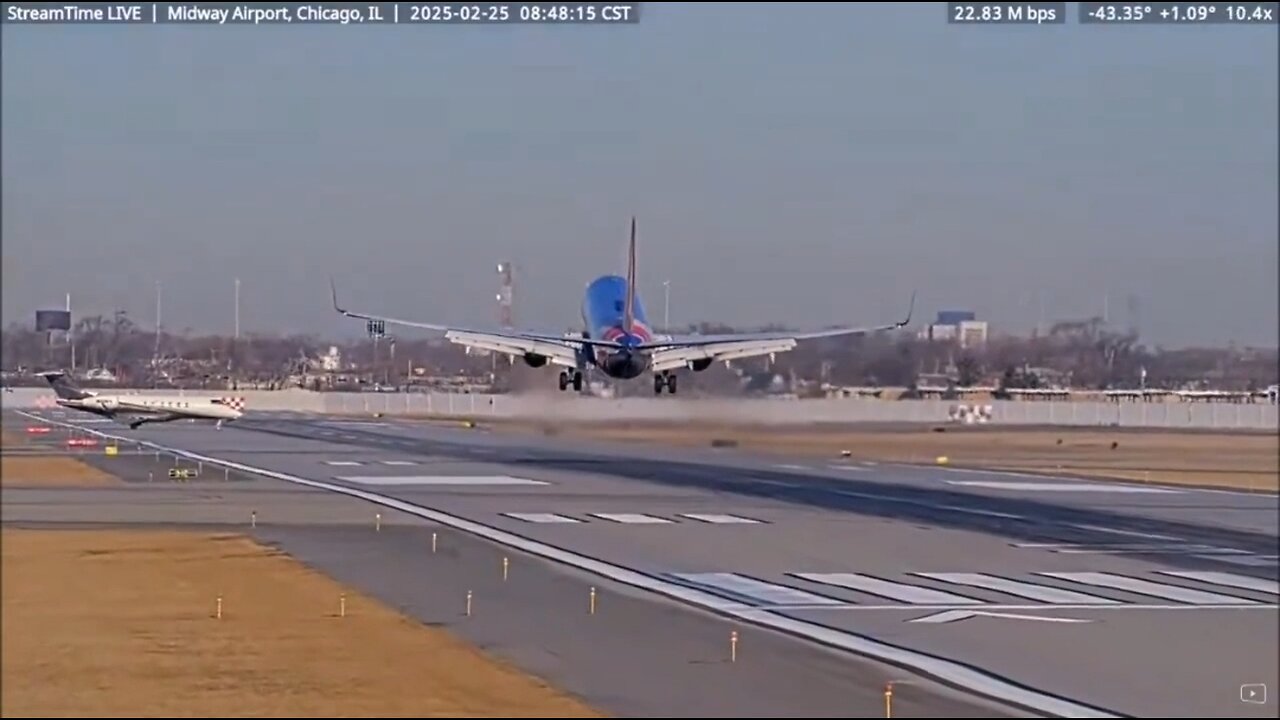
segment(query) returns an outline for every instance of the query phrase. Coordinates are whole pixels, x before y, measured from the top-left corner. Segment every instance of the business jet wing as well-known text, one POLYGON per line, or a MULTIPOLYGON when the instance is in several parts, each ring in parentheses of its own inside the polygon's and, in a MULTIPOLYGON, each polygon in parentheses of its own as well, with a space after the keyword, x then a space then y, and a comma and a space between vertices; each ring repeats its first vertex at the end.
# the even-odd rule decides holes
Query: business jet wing
POLYGON ((901 328, 910 323, 914 308, 915 296, 913 291, 906 317, 901 321, 877 326, 837 328, 799 333, 749 333, 718 335, 673 337, 644 344, 639 347, 652 352, 652 368, 658 372, 677 368, 698 360, 726 361, 789 351, 802 340, 873 333, 901 328))
POLYGON ((569 367, 577 367, 577 349, 582 346, 619 348, 621 344, 614 342, 567 335, 560 336, 549 334, 515 330, 509 331, 480 330, 448 325, 408 320, 354 311, 341 307, 338 301, 336 287, 331 280, 334 310, 347 317, 445 332, 446 339, 460 345, 518 356, 533 354, 544 356, 552 363, 569 367))

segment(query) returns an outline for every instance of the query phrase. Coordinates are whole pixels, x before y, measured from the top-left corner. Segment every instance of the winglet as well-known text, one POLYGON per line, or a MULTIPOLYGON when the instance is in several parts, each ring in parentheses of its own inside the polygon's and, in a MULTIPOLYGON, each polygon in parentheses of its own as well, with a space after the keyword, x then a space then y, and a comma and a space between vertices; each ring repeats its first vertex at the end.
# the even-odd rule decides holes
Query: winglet
POLYGON ((335 280, 331 275, 331 286, 332 300, 335 311, 346 316, 346 310, 339 306, 335 280))
POLYGON ((913 290, 911 296, 907 315, 898 325, 898 327, 904 327, 910 323, 913 314, 915 299, 916 301, 916 290, 913 290))

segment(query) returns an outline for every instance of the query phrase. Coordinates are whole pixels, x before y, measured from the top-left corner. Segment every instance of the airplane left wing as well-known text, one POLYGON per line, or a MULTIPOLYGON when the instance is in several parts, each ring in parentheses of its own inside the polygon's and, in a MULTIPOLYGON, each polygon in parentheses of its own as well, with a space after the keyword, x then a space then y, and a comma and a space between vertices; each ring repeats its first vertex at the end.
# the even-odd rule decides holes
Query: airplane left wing
POLYGON ((582 346, 620 348, 621 344, 611 341, 592 339, 569 335, 561 336, 523 331, 503 331, 481 330, 381 316, 348 310, 339 306, 336 288, 331 279, 334 310, 345 316, 370 321, 375 321, 444 332, 447 339, 456 344, 518 356, 534 354, 546 357, 555 364, 576 367, 577 347, 582 346))

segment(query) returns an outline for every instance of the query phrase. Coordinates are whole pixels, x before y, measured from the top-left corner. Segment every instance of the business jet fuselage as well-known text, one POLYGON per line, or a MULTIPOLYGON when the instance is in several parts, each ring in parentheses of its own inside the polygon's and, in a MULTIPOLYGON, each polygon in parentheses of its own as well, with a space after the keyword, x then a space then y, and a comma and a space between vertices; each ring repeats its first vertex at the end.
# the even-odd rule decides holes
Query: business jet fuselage
POLYGON ((183 419, 214 420, 220 428, 223 422, 236 420, 243 417, 243 398, 178 396, 170 395, 100 394, 77 387, 60 371, 39 373, 52 387, 57 397, 55 401, 59 406, 119 421, 123 418, 133 430, 145 423, 169 422, 183 419))

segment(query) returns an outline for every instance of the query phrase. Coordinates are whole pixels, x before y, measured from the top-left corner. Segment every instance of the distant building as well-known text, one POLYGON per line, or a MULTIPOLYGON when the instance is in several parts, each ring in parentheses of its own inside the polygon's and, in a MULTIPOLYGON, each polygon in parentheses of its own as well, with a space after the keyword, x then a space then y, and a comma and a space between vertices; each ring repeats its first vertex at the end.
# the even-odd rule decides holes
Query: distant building
POLYGON ((962 348, 975 347, 985 344, 988 336, 988 322, 975 319, 977 314, 971 311, 947 310, 938 312, 936 322, 923 328, 919 334, 919 338, 934 341, 942 341, 957 342, 962 348))
POLYGON ((985 344, 987 340, 988 330, 988 325, 987 321, 969 320, 959 323, 958 334, 959 344, 964 348, 981 346, 985 344))
POLYGON ((963 322, 976 320, 976 313, 971 311, 951 310, 938 311, 935 324, 939 325, 958 326, 963 322))

